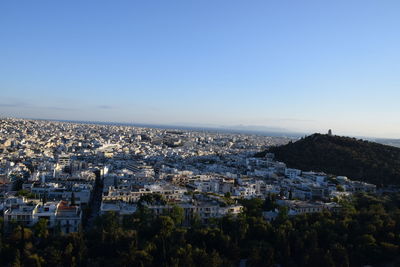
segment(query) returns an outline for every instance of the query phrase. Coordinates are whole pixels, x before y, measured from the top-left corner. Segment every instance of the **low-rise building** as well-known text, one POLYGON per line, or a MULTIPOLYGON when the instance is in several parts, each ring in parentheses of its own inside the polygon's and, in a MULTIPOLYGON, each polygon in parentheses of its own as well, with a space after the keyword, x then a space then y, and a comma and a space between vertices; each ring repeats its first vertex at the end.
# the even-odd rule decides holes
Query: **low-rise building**
POLYGON ((71 232, 76 232, 78 231, 81 224, 82 218, 82 212, 79 206, 72 206, 68 205, 68 202, 64 201, 60 201, 56 213, 56 224, 63 233, 67 234, 71 232))
POLYGON ((81 207, 77 206, 71 206, 65 201, 57 201, 41 203, 37 200, 28 201, 23 198, 9 198, 11 199, 6 199, 3 205, 5 209, 3 217, 6 228, 12 223, 19 224, 29 227, 33 226, 40 220, 46 220, 48 228, 53 229, 57 227, 64 233, 77 232, 81 223, 82 217, 81 207))

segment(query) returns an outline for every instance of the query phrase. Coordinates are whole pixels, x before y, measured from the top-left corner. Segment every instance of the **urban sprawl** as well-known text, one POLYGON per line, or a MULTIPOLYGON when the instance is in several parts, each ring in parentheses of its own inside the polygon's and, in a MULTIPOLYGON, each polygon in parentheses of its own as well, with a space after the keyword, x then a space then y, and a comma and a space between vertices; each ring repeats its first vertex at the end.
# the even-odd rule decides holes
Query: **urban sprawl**
MULTIPOLYGON (((286 208, 289 216, 307 213, 320 212, 326 209, 335 212, 340 212, 339 200, 359 191, 374 192, 377 186, 338 176, 307 170, 290 169, 282 162, 276 161, 271 153, 262 158, 253 157, 256 153, 269 147, 288 143, 292 139, 284 137, 271 137, 241 134, 145 128, 129 126, 73 123, 6 118, 0 120, 0 209, 6 227, 16 223, 31 226, 46 218, 48 227, 65 233, 76 232, 83 226, 90 227, 98 215, 114 212, 121 217, 134 214, 139 205, 146 207, 156 216, 165 213, 177 206, 183 208, 186 225, 195 218, 206 224, 213 218, 238 215, 244 210, 238 200, 242 199, 275 197, 278 205, 286 208)), ((280 209, 263 211, 264 219, 272 221, 277 217, 280 209)))

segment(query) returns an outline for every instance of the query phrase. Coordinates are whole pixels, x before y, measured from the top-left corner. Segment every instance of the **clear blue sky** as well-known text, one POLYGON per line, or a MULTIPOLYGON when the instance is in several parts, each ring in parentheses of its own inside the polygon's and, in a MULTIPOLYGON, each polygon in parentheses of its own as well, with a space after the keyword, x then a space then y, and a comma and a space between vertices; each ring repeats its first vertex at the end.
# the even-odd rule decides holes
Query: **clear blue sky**
POLYGON ((0 116, 37 118, 198 125, 246 125, 267 126, 307 132, 324 132, 331 128, 337 133, 357 135, 400 138, 400 1, 378 0, 293 1, 277 0, 249 1, 219 0, 145 1, 72 1, 6 1, 0 1, 0 116))

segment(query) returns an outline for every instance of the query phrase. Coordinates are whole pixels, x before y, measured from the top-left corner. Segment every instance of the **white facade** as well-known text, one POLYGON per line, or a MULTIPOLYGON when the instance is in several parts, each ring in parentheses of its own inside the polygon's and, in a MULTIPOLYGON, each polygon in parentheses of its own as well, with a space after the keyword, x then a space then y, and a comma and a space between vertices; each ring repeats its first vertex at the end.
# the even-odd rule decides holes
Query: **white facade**
POLYGON ((294 179, 301 175, 301 170, 297 169, 287 168, 285 171, 285 176, 289 178, 290 179, 294 179))

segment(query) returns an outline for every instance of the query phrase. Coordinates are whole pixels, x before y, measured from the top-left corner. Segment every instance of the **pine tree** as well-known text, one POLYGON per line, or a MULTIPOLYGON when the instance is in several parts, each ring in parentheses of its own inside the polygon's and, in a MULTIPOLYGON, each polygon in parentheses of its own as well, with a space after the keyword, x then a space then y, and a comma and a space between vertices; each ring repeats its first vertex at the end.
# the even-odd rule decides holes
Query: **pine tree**
POLYGON ((17 249, 16 254, 14 260, 11 266, 14 267, 18 267, 22 266, 21 263, 20 255, 20 251, 18 250, 17 249))

